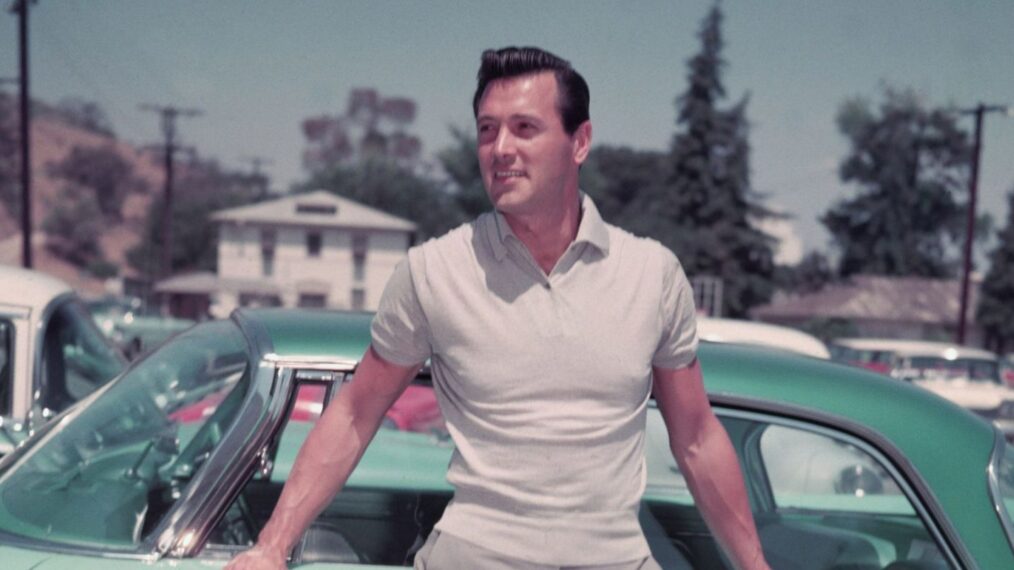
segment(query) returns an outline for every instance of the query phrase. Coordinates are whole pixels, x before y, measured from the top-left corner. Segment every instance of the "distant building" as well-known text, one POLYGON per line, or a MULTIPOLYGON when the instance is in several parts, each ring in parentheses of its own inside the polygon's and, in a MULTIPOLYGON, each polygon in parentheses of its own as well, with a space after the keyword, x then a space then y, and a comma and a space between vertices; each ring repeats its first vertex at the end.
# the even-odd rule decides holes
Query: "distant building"
POLYGON ((156 290, 170 296, 171 313, 191 316, 204 310, 220 318, 240 306, 273 306, 375 310, 386 282, 412 243, 416 227, 413 223, 325 191, 316 191, 216 212, 211 218, 219 223, 218 274, 204 273, 176 276, 159 283, 156 290))
MULTIPOLYGON (((956 335, 960 305, 960 281, 909 277, 892 277, 865 275, 852 276, 848 282, 831 284, 816 292, 805 294, 779 294, 768 304, 754 308, 750 313, 755 320, 805 329, 816 321, 835 320, 848 323, 854 330, 854 336, 933 340, 953 340, 956 335)), ((973 279, 970 289, 966 323, 966 345, 982 347, 983 335, 974 318, 979 282, 973 279)))

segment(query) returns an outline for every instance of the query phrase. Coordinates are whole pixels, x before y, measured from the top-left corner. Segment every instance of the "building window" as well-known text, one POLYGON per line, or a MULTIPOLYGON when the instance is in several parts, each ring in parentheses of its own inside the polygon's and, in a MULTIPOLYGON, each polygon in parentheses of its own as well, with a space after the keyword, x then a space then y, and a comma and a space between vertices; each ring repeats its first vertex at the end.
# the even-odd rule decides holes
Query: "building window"
POLYGON ((351 292, 351 305, 352 309, 358 311, 365 310, 365 290, 361 288, 354 288, 351 292))
POLYGON ((306 239, 307 257, 320 257, 322 246, 322 234, 317 231, 312 231, 306 233, 306 239))
POLYGON ((277 235, 274 229, 269 228, 261 230, 261 247, 262 275, 268 277, 274 275, 274 263, 277 235))
POLYGON ((324 294, 300 293, 298 300, 298 307, 305 308, 325 308, 327 303, 327 296, 324 294))
POLYGON ((352 240, 353 264, 353 280, 358 283, 365 279, 365 271, 366 257, 368 246, 368 234, 354 234, 352 240))

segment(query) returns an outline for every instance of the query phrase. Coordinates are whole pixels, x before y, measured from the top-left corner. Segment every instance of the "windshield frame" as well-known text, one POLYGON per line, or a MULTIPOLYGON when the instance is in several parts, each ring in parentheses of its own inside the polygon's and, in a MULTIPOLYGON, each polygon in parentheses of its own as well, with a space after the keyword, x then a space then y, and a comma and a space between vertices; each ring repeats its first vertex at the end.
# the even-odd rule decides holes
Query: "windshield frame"
MULTIPOLYGON (((41 400, 44 396, 43 391, 47 389, 46 381, 43 377, 43 356, 46 336, 53 323, 54 315, 63 308, 75 310, 82 316, 87 317, 79 322, 100 342, 109 348, 110 353, 120 364, 120 371, 105 382, 97 392, 121 376, 130 368, 130 364, 123 354, 101 331, 83 302, 72 292, 66 292, 52 299, 43 310, 39 318, 33 341, 31 358, 32 362, 31 380, 32 400, 26 423, 30 435, 53 418, 46 416, 47 410, 41 407, 41 400)), ((69 407, 73 408, 77 403, 89 399, 86 397, 69 407)), ((55 415, 61 415, 62 410, 55 415)))
POLYGON ((1003 461, 1010 462, 1014 467, 1014 454, 1008 452, 1014 451, 1014 444, 1009 444, 1004 435, 999 429, 995 429, 995 444, 987 470, 987 482, 990 496, 994 504, 994 508, 1006 536, 1010 548, 1014 551, 1014 512, 1008 509, 1004 500, 1004 496, 1000 486, 999 473, 1003 461))
MULTIPOLYGON (((202 486, 204 479, 218 477, 221 473, 212 473, 213 469, 201 468, 183 489, 183 493, 162 516, 157 525, 136 543, 131 545, 75 543, 36 536, 27 536, 0 529, 1 544, 31 548, 44 548, 48 551, 69 554, 97 555, 151 562, 158 559, 160 555, 155 548, 155 538, 167 523, 179 519, 177 512, 184 509, 183 501, 194 493, 195 489, 202 486)), ((42 445, 68 427, 69 423, 88 409, 91 403, 119 384, 127 376, 161 351, 157 351, 133 363, 113 380, 106 383, 74 405, 60 413, 51 421, 45 423, 13 452, 0 459, 0 478, 10 474, 11 470, 22 463, 24 456, 42 445)), ((243 423, 244 409, 258 381, 253 375, 258 372, 251 360, 249 338, 235 322, 231 322, 242 347, 241 352, 245 354, 244 363, 249 384, 236 416, 214 449, 208 463, 214 458, 236 430, 236 425, 243 423)))

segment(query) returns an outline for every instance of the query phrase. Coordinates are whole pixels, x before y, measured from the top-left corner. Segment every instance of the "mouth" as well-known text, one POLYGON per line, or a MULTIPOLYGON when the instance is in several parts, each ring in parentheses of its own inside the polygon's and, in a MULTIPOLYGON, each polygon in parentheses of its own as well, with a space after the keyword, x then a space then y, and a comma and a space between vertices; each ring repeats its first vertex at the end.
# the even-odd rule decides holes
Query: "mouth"
POLYGON ((514 178, 520 178, 525 176, 524 171, 518 170, 497 170, 494 173, 493 179, 499 181, 506 180, 514 178))

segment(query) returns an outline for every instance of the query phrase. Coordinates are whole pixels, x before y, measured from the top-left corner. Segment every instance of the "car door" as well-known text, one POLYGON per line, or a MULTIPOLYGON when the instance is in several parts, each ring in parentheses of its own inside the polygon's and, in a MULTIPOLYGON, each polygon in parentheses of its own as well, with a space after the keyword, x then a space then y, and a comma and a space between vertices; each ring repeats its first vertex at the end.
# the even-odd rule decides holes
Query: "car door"
MULTIPOLYGON (((929 570, 960 568, 920 497, 876 447, 845 432, 801 420, 716 406, 716 411, 739 455, 765 554, 773 568, 789 570, 913 568, 929 570)), ((659 413, 648 417, 649 482, 645 505, 664 530, 670 542, 682 551, 695 567, 728 568, 698 513, 674 460, 668 452, 667 435, 659 413)))

